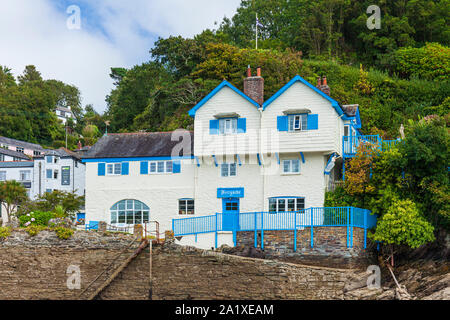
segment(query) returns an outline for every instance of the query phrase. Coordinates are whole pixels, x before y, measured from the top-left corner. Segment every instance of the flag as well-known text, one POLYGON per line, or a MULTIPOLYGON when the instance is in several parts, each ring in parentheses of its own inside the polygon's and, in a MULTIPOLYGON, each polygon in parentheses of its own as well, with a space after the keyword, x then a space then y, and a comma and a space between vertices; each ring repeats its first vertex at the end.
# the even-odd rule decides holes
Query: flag
POLYGON ((264 25, 260 23, 259 19, 256 17, 256 25, 260 27, 264 28, 264 25))

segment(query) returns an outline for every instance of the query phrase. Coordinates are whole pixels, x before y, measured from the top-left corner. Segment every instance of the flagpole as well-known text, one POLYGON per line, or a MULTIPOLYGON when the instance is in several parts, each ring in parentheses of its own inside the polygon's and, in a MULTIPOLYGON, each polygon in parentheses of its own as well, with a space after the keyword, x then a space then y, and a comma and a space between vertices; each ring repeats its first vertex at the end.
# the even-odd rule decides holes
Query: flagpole
POLYGON ((258 48, 258 17, 256 12, 256 23, 255 21, 256 29, 256 51, 258 48))

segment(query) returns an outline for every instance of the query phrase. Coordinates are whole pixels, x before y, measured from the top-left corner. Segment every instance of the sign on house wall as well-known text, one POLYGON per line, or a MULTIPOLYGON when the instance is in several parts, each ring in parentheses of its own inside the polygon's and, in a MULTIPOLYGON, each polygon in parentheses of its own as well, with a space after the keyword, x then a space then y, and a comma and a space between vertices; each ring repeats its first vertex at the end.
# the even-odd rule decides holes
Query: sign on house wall
POLYGON ((244 197, 244 188, 218 188, 217 191, 217 196, 218 198, 222 198, 235 197, 240 198, 244 197))
POLYGON ((70 167, 68 166, 64 166, 60 169, 62 170, 61 175, 61 180, 62 178, 61 184, 64 185, 70 185, 70 167))

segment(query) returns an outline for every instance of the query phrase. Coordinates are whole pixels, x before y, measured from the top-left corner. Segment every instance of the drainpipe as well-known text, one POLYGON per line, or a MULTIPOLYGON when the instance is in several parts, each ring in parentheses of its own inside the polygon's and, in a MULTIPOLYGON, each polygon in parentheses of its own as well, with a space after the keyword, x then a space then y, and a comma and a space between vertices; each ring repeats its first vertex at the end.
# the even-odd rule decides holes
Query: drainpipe
MULTIPOLYGON (((261 202, 262 206, 262 210, 260 211, 264 211, 264 205, 266 185, 266 179, 264 170, 265 170, 263 162, 261 163, 263 170, 263 174, 262 193, 262 198, 261 202)), ((262 141, 261 134, 262 136, 262 114, 263 110, 261 106, 258 110, 260 115, 260 119, 259 124, 260 122, 259 137, 259 144, 258 153, 260 153, 262 157, 262 155, 261 151, 262 147, 261 145, 262 141)))
MULTIPOLYGON (((41 174, 42 168, 42 164, 39 160, 39 196, 41 196, 41 184, 42 182, 41 183, 42 179, 41 174)), ((44 158, 45 160, 45 157, 44 158)))

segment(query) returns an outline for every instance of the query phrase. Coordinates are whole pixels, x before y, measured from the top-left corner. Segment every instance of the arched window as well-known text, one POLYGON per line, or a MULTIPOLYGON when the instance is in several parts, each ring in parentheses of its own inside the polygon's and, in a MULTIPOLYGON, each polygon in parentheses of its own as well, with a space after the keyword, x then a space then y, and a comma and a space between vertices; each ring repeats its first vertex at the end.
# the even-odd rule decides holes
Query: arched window
POLYGON ((145 223, 149 221, 149 207, 143 203, 137 200, 122 200, 113 205, 110 210, 111 214, 111 224, 117 224, 115 223, 126 224, 138 224, 145 223))

